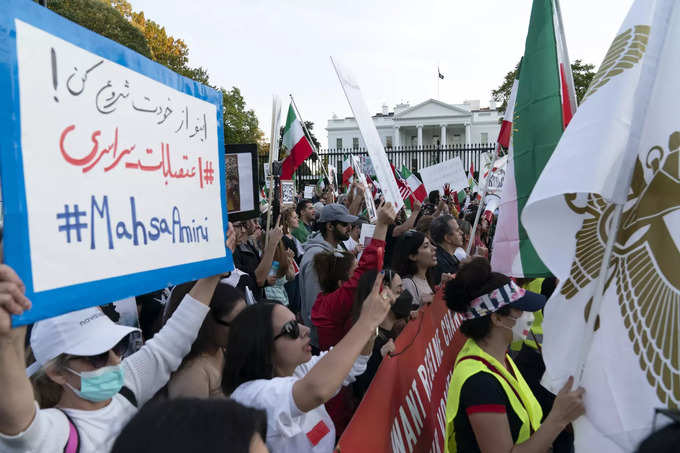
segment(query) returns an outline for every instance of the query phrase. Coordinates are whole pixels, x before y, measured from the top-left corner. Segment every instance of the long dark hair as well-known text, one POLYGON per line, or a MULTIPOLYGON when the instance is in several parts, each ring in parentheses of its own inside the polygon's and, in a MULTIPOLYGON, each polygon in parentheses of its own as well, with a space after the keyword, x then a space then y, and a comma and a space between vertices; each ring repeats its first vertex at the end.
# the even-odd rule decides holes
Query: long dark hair
POLYGON ((274 376, 273 353, 273 338, 272 325, 273 309, 278 304, 267 302, 262 302, 247 307, 232 321, 229 333, 229 344, 238 346, 228 348, 223 372, 222 389, 226 395, 230 395, 240 384, 257 379, 270 379, 274 376))
MULTIPOLYGON (((417 274, 418 268, 417 264, 409 258, 410 255, 417 254, 419 249, 422 245, 427 237, 424 233, 414 230, 410 230, 402 235, 397 243, 393 253, 392 262, 392 269, 396 272, 403 278, 411 278, 417 274)), ((426 272, 426 279, 429 286, 434 290, 430 268, 426 272)))
POLYGON ((127 424, 116 439, 111 453, 156 453, 198 451, 208 453, 229 451, 240 452, 247 452, 254 435, 259 434, 266 442, 267 417, 264 411, 244 406, 233 400, 225 399, 189 399, 180 398, 145 405, 127 424), (154 441, 148 442, 150 436, 154 441))
MULTIPOLYGON (((219 283, 216 287, 210 302, 210 311, 204 320, 190 351, 184 358, 182 363, 186 363, 192 359, 203 353, 211 353, 215 351, 219 348, 214 339, 216 334, 215 330, 218 326, 214 319, 221 319, 230 315, 239 300, 245 300, 245 295, 238 289, 224 283, 219 283)), ((163 316, 163 323, 164 325, 176 310, 185 296, 192 289, 196 282, 193 281, 177 285, 173 290, 169 301, 163 316)))

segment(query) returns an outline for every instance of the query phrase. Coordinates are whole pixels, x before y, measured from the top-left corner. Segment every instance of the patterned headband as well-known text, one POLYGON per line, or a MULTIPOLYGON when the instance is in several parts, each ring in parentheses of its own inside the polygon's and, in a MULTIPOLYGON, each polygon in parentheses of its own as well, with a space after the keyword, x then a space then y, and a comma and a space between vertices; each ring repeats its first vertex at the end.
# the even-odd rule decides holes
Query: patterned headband
POLYGON ((467 312, 463 313, 463 318, 466 320, 483 317, 498 310, 502 307, 517 301, 525 295, 526 291, 518 286, 513 280, 507 284, 501 287, 495 289, 472 300, 470 307, 467 312))

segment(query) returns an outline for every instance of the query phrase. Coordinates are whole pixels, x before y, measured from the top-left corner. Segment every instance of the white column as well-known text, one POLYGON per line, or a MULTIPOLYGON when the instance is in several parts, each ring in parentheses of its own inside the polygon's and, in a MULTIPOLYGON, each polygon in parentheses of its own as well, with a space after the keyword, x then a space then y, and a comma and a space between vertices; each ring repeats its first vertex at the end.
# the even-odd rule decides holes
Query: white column
POLYGON ((394 146, 397 147, 401 146, 400 141, 400 127, 398 126, 394 126, 394 139, 393 137, 394 146))
POLYGON ((423 144, 422 133, 423 126, 424 125, 420 124, 418 125, 417 126, 417 144, 419 149, 422 148, 423 144))
POLYGON ((447 142, 446 135, 446 124, 442 124, 441 126, 440 141, 441 146, 446 146, 447 142))
POLYGON ((465 141, 466 145, 470 145, 471 143, 471 123, 467 122, 465 124, 465 141))

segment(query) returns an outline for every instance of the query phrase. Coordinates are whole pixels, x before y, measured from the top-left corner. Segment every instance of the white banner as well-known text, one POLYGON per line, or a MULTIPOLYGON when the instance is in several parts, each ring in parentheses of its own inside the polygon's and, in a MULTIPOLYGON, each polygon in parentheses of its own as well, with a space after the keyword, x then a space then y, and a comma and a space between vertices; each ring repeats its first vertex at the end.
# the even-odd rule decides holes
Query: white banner
POLYGON ((348 70, 331 59, 349 104, 352 110, 367 148, 376 176, 387 202, 391 202, 397 211, 402 208, 404 204, 402 199, 381 140, 374 123, 365 103, 360 87, 348 70))
POLYGON ((439 190, 441 194, 445 184, 449 183, 452 191, 457 192, 467 187, 469 183, 461 159, 457 157, 453 159, 421 169, 420 172, 423 182, 428 193, 434 190, 439 190))

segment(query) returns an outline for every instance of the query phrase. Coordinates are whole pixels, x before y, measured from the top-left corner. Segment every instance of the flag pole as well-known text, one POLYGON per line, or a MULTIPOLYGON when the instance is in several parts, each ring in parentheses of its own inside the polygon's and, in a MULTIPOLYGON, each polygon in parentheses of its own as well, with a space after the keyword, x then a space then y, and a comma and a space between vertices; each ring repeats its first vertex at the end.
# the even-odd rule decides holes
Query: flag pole
MULTIPOLYGON (((484 182, 482 189, 482 193, 480 202, 478 207, 473 225, 471 230, 470 237, 467 247, 466 252, 469 256, 474 242, 475 236, 482 210, 482 205, 486 196, 488 189, 488 183, 490 175, 488 176, 484 182)), ((492 167, 490 171, 491 172, 498 157, 498 145, 494 149, 494 154, 491 163, 492 167)), ((474 175, 471 175, 471 176, 474 181, 474 175)))
POLYGON ((275 180, 273 173, 272 162, 277 159, 274 159, 274 155, 278 158, 279 149, 278 130, 280 118, 280 98, 273 96, 272 113, 272 118, 270 142, 270 151, 268 164, 269 166, 269 174, 270 188, 268 198, 269 208, 267 214, 265 237, 265 247, 267 247, 269 240, 269 232, 271 224, 271 219, 273 208, 273 198, 276 191, 275 180))
MULTIPOLYGON (((290 99, 294 109, 309 142, 314 151, 320 159, 318 151, 314 143, 311 139, 311 135, 308 130, 296 104, 292 95, 293 94, 289 94, 290 99)), ((330 177, 322 161, 321 167, 325 175, 332 187, 333 185, 330 177)))

